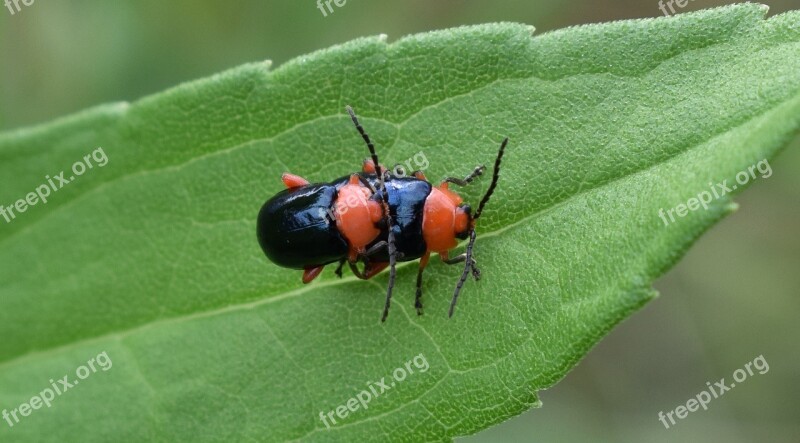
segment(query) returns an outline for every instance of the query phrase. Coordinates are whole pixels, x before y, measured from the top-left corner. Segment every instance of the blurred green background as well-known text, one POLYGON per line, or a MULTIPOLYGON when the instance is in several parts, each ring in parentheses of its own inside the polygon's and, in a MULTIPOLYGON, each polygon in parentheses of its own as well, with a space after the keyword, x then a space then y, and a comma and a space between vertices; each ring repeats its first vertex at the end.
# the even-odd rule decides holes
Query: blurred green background
MULTIPOLYGON (((655 284, 662 296, 615 329, 557 386, 540 394, 545 405, 462 441, 466 442, 590 441, 629 442, 715 441, 736 442, 800 442, 800 410, 795 399, 800 398, 800 321, 800 236, 796 235, 800 213, 800 139, 772 162, 773 177, 758 180, 737 199, 741 210, 724 220, 700 240, 676 267, 655 284), (769 364, 769 373, 756 375, 709 404, 709 411, 696 411, 667 431, 657 419, 658 412, 672 410, 705 388, 706 381, 729 380, 734 371, 761 354, 769 364)), ((247 62, 272 59, 275 66, 299 55, 365 35, 387 34, 390 41, 411 33, 475 23, 513 21, 535 25, 538 33, 567 26, 620 19, 661 16, 657 0, 579 0, 567 2, 551 0, 458 1, 454 0, 373 2, 350 0, 325 18, 312 0, 263 1, 153 0, 120 1, 82 0, 47 2, 39 0, 12 16, 7 9, 0 10, 0 131, 36 124, 105 102, 131 101, 185 81, 209 75, 247 62)), ((770 1, 770 16, 800 6, 797 0, 770 1)), ((722 5, 723 1, 691 1, 681 12, 722 5)))

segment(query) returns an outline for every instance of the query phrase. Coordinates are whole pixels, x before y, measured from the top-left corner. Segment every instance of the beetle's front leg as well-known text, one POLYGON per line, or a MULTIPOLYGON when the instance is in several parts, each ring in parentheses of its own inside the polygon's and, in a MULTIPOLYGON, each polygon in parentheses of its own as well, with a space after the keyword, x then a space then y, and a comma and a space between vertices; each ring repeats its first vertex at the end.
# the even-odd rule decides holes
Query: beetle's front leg
MULTIPOLYGON (((448 258, 448 254, 440 254, 441 261, 446 264, 450 265, 462 263, 466 261, 467 256, 466 252, 452 258, 448 258)), ((477 261, 472 257, 470 266, 472 275, 475 280, 479 280, 481 276, 481 271, 476 267, 477 261)))

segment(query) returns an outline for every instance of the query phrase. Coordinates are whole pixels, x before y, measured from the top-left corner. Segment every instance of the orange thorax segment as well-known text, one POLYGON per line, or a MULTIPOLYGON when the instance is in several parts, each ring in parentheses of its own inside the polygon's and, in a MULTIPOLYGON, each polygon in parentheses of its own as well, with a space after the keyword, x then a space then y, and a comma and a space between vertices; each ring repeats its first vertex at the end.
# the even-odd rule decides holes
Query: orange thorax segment
POLYGON ((363 253, 367 245, 374 241, 381 232, 375 225, 382 217, 382 208, 378 202, 369 200, 372 195, 371 191, 360 182, 356 176, 352 176, 349 183, 340 188, 334 209, 336 224, 339 231, 349 243, 350 249, 350 259, 355 260, 358 253, 363 253))

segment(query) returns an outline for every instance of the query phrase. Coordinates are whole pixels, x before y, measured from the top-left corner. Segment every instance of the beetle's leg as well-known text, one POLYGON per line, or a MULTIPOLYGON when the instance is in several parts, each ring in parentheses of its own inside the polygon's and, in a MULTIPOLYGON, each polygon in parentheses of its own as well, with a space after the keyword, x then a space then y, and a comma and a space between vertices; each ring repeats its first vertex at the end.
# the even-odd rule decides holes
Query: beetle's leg
POLYGON ((366 271, 369 264, 368 257, 366 256, 366 252, 358 252, 352 251, 349 257, 341 260, 346 260, 351 270, 356 277, 365 281, 371 277, 368 277, 366 271), (360 271, 358 267, 359 259, 363 259, 365 271, 364 272, 360 271))
POLYGON ((389 247, 387 241, 379 241, 370 247, 369 249, 357 255, 364 260, 364 270, 363 272, 358 269, 358 260, 351 261, 347 259, 341 259, 336 271, 337 275, 341 277, 341 271, 346 261, 349 264, 350 268, 356 277, 360 279, 366 280, 371 278, 375 275, 379 273, 390 264, 386 262, 370 262, 369 257, 389 247))
POLYGON ((379 241, 372 246, 363 253, 363 256, 368 257, 369 257, 384 249, 388 248, 388 243, 385 241, 379 241))
POLYGON ((458 178, 454 177, 447 177, 441 182, 443 183, 447 182, 455 184, 462 187, 466 186, 471 182, 478 176, 482 175, 486 168, 484 165, 482 165, 475 168, 472 173, 468 175, 463 179, 458 178))
POLYGON ((348 261, 349 266, 354 275, 358 278, 364 280, 368 279, 368 277, 358 269, 357 262, 348 261))
MULTIPOLYGON (((369 279, 376 275, 391 264, 388 262, 372 262, 368 259, 373 255, 374 255, 383 250, 388 249, 388 241, 380 241, 372 246, 360 256, 363 258, 365 265, 363 275, 365 279, 369 279)), ((395 255, 398 259, 403 257, 403 253, 396 251, 395 255)))
POLYGON ((415 301, 415 306, 418 316, 423 314, 421 299, 422 295, 422 280, 423 272, 428 263, 430 255, 430 252, 426 252, 426 254, 421 258, 418 269, 416 288, 415 301))
POLYGON ((285 186, 289 189, 306 185, 310 184, 307 180, 300 176, 288 173, 284 173, 282 176, 282 180, 285 186))
POLYGON ((364 276, 369 279, 376 275, 389 266, 389 262, 369 262, 365 267, 364 276))
POLYGON ((371 174, 376 174, 376 170, 374 162, 370 158, 366 158, 363 162, 362 166, 362 170, 364 173, 371 174))
POLYGON ((369 279, 376 274, 385 268, 387 264, 381 263, 365 263, 365 269, 363 272, 358 269, 358 262, 351 262, 345 259, 339 261, 339 265, 336 270, 336 275, 340 278, 342 278, 342 270, 345 263, 347 263, 355 276, 360 279, 365 280, 369 279), (383 267, 379 266, 383 264, 383 267))
POLYGON ((391 169, 386 172, 393 177, 415 177, 420 179, 425 180, 423 173, 419 170, 408 171, 405 166, 408 166, 408 164, 396 163, 391 169))
POLYGON ((360 271, 357 266, 357 262, 348 262, 350 266, 351 270, 357 278, 364 280, 370 279, 376 275, 389 266, 389 262, 370 262, 365 260, 364 272, 360 271))
MULTIPOLYGON (((375 164, 372 158, 366 158, 362 164, 362 172, 369 174, 373 174, 377 175, 375 164)), ((384 173, 391 172, 384 166, 386 165, 381 164, 380 167, 384 173)))
POLYGON ((302 280, 304 284, 310 283, 313 280, 318 276, 319 276, 323 269, 324 269, 325 265, 313 267, 306 267, 304 270, 302 280))
MULTIPOLYGON (((445 264, 452 265, 462 263, 466 261, 467 256, 466 252, 454 257, 450 258, 446 252, 444 254, 440 254, 440 258, 445 264)), ((481 276, 480 270, 476 266, 477 263, 473 256, 471 259, 471 266, 470 266, 473 277, 475 280, 479 280, 481 276)))
MULTIPOLYGON (((366 158, 362 164, 362 172, 369 174, 373 174, 377 175, 377 173, 374 161, 370 158, 366 158)), ((394 170, 389 170, 385 165, 381 164, 380 167, 384 174, 392 173, 390 172, 394 170)))
MULTIPOLYGON (((379 241, 372 246, 364 252, 361 256, 365 259, 365 263, 368 263, 368 259, 372 256, 383 250, 388 250, 388 241, 379 241)), ((395 251, 395 255, 397 259, 402 259, 405 255, 399 251, 395 251)))
POLYGON ((343 276, 342 270, 344 265, 347 260, 343 258, 344 259, 340 259, 337 267, 335 271, 335 275, 339 278, 342 278, 343 276))

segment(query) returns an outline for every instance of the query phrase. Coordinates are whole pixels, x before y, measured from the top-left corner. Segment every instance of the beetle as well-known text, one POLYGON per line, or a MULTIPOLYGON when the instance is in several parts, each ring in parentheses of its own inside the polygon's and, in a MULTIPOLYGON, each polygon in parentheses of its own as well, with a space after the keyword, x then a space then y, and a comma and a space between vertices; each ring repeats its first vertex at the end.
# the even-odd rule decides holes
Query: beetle
POLYGON ((417 275, 415 306, 418 316, 422 314, 422 276, 432 253, 437 253, 445 264, 464 263, 464 268, 454 291, 448 314, 452 317, 461 289, 470 274, 478 281, 481 275, 474 258, 473 250, 477 236, 475 226, 498 183, 501 161, 509 138, 502 140, 494 165, 492 181, 474 213, 458 194, 449 188, 451 184, 464 187, 485 172, 485 165, 478 166, 465 178, 447 177, 437 185, 431 184, 420 170, 408 176, 392 172, 380 164, 374 145, 360 123, 351 107, 347 106, 347 111, 369 150, 370 156, 363 164, 362 171, 343 176, 329 183, 311 183, 298 175, 283 173, 282 180, 285 188, 263 204, 257 218, 257 239, 267 258, 279 266, 303 270, 302 282, 308 283, 317 277, 326 265, 337 262, 336 275, 341 278, 343 265, 347 263, 357 279, 369 279, 389 266, 389 280, 381 322, 387 319, 395 280, 397 262, 420 260, 417 275), (457 245, 459 240, 468 240, 465 252, 454 257, 448 255, 457 245), (363 262, 364 270, 359 270, 358 263, 363 262))

